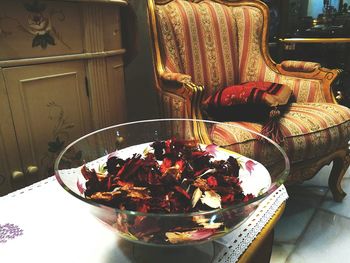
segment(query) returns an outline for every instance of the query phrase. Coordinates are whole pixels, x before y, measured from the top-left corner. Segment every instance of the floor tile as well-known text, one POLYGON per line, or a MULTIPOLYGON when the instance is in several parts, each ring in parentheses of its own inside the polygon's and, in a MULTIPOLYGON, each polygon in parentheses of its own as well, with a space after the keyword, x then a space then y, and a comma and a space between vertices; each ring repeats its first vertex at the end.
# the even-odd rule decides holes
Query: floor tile
POLYGON ((321 205, 322 209, 329 211, 342 216, 350 218, 350 178, 347 178, 343 179, 342 184, 343 189, 347 194, 341 203, 334 202, 332 196, 331 192, 328 193, 326 197, 323 201, 321 205))
POLYGON ((275 241, 293 244, 300 236, 310 221, 315 212, 317 207, 320 205, 322 200, 326 194, 328 190, 327 188, 323 187, 297 185, 297 186, 288 187, 287 191, 288 191, 290 197, 287 202, 286 210, 277 224, 275 230, 275 241))
POLYGON ((344 176, 344 178, 350 178, 350 167, 349 167, 344 176))
POLYGON ((344 218, 344 217, 320 210, 315 216, 300 240, 299 241, 295 249, 285 263, 310 263, 348 262, 350 254, 349 250, 350 238, 350 219, 344 218))
POLYGON ((273 248, 270 263, 285 263, 289 255, 291 254, 295 247, 295 245, 287 244, 277 243, 273 245, 273 248))

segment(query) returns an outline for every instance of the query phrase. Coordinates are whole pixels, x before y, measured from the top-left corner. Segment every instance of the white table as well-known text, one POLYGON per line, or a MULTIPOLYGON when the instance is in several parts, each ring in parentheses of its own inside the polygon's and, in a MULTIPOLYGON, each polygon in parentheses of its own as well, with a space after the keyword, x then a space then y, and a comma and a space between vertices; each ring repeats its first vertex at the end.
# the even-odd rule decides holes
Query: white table
POLYGON ((247 219, 241 226, 228 235, 214 242, 194 247, 184 247, 180 250, 172 249, 159 250, 152 247, 135 245, 122 239, 91 215, 88 206, 63 190, 53 176, 40 182, 0 198, 0 263, 18 263, 22 262, 35 263, 59 262, 64 263, 74 262, 79 263, 104 263, 159 262, 193 262, 236 262, 239 257, 254 239, 282 203, 289 197, 283 185, 263 202, 254 214, 247 219))

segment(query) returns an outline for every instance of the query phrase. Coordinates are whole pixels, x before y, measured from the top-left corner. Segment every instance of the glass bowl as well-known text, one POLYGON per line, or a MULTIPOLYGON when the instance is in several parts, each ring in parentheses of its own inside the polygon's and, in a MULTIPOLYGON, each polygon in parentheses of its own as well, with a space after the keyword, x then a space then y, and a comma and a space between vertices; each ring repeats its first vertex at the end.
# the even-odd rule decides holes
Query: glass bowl
MULTIPOLYGON (((211 121, 184 119, 155 119, 126 123, 105 128, 86 135, 78 139, 66 147, 60 154, 55 163, 55 175, 61 186, 71 194, 83 202, 90 205, 92 214, 125 239, 142 244, 161 246, 169 246, 194 245, 213 240, 229 233, 242 223, 258 206, 262 200, 268 196, 282 184, 289 172, 289 161, 281 147, 274 142, 258 133, 238 125, 211 121), (180 142, 191 142, 196 141, 201 149, 212 156, 211 161, 226 160, 232 155, 239 165, 239 174, 237 180, 242 188, 245 198, 240 194, 231 195, 230 203, 222 204, 228 197, 215 192, 219 185, 214 179, 214 196, 206 196, 208 191, 201 189, 194 194, 194 185, 182 186, 181 194, 190 198, 192 204, 201 206, 196 211, 182 212, 176 212, 172 211, 148 212, 142 209, 125 209, 126 205, 114 202, 108 203, 105 199, 97 201, 85 195, 86 188, 90 185, 81 171, 84 166, 85 171, 95 170, 99 175, 99 179, 105 178, 107 160, 116 156, 124 160, 137 153, 142 154, 150 151, 150 145, 154 142, 165 142, 170 140, 180 142), (238 195, 241 201, 234 200, 238 195)), ((152 185, 141 184, 143 190, 159 193, 161 188, 156 185, 152 185)), ((131 200, 136 201, 137 207, 140 202, 151 202, 152 197, 133 196, 131 200)), ((168 197, 180 194, 174 190, 169 194, 164 195, 164 202, 170 206, 175 207, 168 197)), ((110 197, 116 192, 120 192, 124 185, 117 187, 105 195, 110 197)), ((209 175, 207 170, 199 177, 209 184, 209 175)), ((191 182, 198 180, 189 178, 191 182)), ((186 180, 181 178, 182 183, 186 180)))

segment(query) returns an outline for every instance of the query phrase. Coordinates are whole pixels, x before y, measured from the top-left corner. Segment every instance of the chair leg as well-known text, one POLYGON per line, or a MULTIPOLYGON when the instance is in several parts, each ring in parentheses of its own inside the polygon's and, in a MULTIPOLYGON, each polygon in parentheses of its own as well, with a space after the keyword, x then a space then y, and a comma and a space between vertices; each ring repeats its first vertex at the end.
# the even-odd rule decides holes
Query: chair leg
POLYGON ((349 161, 346 155, 342 159, 340 156, 333 160, 333 168, 332 168, 328 182, 329 187, 332 193, 334 201, 339 202, 343 200, 346 195, 341 186, 341 182, 345 174, 345 173, 349 166, 349 161))

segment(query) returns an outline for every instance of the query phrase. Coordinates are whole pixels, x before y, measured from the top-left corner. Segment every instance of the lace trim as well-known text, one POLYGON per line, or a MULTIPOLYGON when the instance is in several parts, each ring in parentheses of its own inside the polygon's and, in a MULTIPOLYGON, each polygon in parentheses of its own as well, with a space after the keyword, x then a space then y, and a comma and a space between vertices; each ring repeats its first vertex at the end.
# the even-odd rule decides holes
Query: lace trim
POLYGON ((8 194, 2 197, 0 197, 0 201, 4 201, 7 199, 19 196, 20 195, 35 189, 36 188, 42 187, 42 186, 47 184, 50 182, 56 181, 56 177, 55 176, 51 176, 41 181, 35 183, 31 185, 15 191, 8 194))
POLYGON ((247 219, 243 224, 230 235, 221 239, 213 241, 225 246, 219 251, 212 263, 232 263, 237 262, 239 258, 257 236, 272 217, 276 211, 285 200, 289 198, 286 190, 284 186, 282 185, 270 196, 262 202, 252 216, 247 219))

